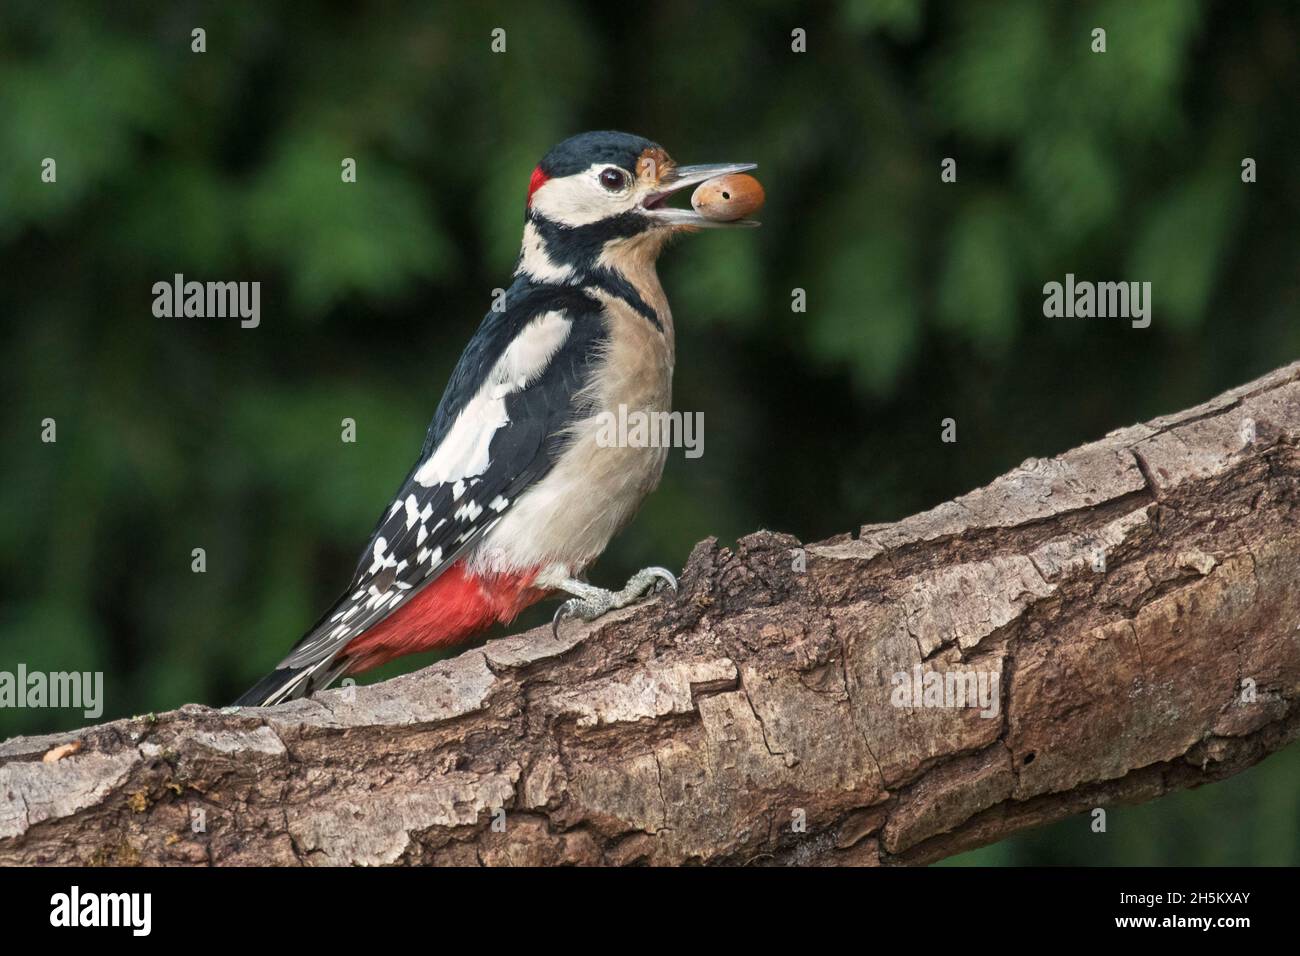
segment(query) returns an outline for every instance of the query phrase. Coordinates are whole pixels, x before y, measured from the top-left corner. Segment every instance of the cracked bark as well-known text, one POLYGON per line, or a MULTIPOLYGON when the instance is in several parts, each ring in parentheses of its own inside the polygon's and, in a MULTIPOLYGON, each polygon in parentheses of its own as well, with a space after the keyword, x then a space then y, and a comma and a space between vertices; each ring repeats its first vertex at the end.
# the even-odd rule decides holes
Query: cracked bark
POLYGON ((219 711, 200 707, 0 745, 0 863, 362 864, 729 863, 903 864, 928 862, 1094 807, 1140 802, 1237 773, 1296 738, 1300 724, 1300 376, 1299 362, 1185 412, 1124 429, 1051 459, 1031 459, 989 485, 920 515, 805 547, 789 536, 760 531, 728 549, 706 540, 691 555, 678 596, 616 613, 594 626, 568 625, 556 640, 546 628, 495 641, 405 677, 267 710, 219 711), (972 707, 894 705, 896 680, 922 672, 998 675, 992 717, 972 707), (41 755, 75 739, 82 749, 50 764, 41 755))

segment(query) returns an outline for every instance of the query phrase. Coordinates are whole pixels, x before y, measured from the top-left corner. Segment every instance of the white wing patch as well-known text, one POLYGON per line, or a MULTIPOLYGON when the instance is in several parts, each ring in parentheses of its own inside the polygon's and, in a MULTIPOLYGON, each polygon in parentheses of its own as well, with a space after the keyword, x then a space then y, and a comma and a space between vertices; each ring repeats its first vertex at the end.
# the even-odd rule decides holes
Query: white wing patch
POLYGON ((505 404, 505 397, 523 389, 544 370, 568 337, 572 323, 561 311, 551 311, 540 315, 529 323, 499 358, 483 384, 462 410, 440 444, 415 472, 413 479, 425 488, 454 481, 457 499, 464 490, 463 479, 484 474, 490 464, 489 449, 496 431, 509 422, 505 404))
POLYGON ((421 523, 421 532, 425 532, 424 525, 432 515, 433 509, 431 503, 426 503, 422 511, 419 507, 415 494, 409 494, 405 500, 406 518, 406 527, 409 531, 417 522, 421 523))

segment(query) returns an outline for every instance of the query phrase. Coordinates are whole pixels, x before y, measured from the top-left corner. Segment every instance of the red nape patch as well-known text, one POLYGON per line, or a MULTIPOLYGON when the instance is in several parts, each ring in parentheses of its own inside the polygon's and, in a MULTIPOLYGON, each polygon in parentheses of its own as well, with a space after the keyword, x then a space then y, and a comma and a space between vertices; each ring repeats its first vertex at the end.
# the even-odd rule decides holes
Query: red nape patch
POLYGON ((538 165, 532 173, 528 190, 527 199, 527 205, 531 205, 531 201, 534 193, 544 184, 548 181, 549 177, 538 165))
POLYGON ((523 610, 544 597, 548 592, 530 587, 537 570, 516 574, 478 576, 469 574, 463 561, 453 565, 391 615, 350 642, 343 653, 352 661, 348 673, 360 673, 407 654, 455 645, 499 622, 509 622, 523 610))

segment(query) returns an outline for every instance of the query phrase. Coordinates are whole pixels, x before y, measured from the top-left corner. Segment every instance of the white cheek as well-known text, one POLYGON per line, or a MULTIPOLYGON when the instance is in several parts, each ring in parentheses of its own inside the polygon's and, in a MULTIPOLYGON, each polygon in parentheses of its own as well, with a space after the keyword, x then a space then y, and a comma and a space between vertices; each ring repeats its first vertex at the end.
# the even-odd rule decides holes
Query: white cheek
POLYGON ((567 226, 583 226, 631 210, 639 204, 642 195, 634 188, 621 192, 612 192, 599 185, 599 172, 607 167, 603 164, 596 164, 582 172, 565 177, 548 180, 532 194, 531 207, 546 218, 567 226))

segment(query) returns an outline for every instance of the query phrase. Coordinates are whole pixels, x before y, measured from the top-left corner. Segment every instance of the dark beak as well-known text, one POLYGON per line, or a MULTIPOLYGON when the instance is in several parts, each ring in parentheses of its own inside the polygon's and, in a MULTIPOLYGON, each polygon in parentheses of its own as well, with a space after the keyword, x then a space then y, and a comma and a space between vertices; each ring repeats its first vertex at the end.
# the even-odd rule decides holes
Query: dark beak
POLYGON ((705 218, 691 209, 671 208, 663 205, 668 197, 682 190, 720 176, 744 172, 758 168, 756 163, 726 163, 672 167, 657 184, 658 188, 644 199, 643 205, 648 215, 658 223, 667 226, 688 226, 700 228, 753 227, 761 224, 752 220, 716 221, 705 218))

